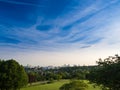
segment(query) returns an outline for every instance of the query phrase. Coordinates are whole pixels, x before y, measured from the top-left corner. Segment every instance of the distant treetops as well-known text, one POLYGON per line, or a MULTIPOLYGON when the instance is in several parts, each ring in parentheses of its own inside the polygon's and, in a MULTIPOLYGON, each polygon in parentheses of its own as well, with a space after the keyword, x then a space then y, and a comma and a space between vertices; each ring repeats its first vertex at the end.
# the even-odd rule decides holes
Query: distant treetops
POLYGON ((27 85, 28 81, 28 77, 22 65, 19 64, 19 63, 12 59, 8 60, 0 60, 0 90, 17 90, 26 85, 27 85))

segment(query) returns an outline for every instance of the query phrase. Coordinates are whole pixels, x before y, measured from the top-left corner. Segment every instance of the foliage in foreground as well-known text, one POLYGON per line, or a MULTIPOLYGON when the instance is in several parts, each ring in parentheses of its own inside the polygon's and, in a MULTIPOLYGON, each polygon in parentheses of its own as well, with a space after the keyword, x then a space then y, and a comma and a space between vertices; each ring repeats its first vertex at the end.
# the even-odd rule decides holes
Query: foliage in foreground
POLYGON ((14 60, 8 60, 6 61, 0 60, 0 90, 15 90, 19 89, 24 86, 27 85, 28 79, 27 75, 23 67, 24 66, 19 65, 19 63, 14 60))
POLYGON ((82 81, 75 80, 73 81, 72 81, 69 83, 62 85, 59 90, 84 90, 89 86, 87 84, 82 81))
POLYGON ((111 56, 103 60, 102 59, 98 59, 100 60, 96 63, 98 63, 98 66, 96 67, 97 68, 91 71, 90 72, 87 77, 88 77, 88 79, 92 82, 97 84, 98 85, 102 85, 103 89, 116 90, 120 90, 120 56, 116 55, 117 56, 112 57, 114 56, 111 56))

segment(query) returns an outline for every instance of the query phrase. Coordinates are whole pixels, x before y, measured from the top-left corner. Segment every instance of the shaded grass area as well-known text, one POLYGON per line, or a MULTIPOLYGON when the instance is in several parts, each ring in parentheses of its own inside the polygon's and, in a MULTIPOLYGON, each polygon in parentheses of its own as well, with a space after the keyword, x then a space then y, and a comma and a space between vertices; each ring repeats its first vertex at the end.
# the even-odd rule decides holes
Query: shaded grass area
MULTIPOLYGON (((24 88, 20 89, 23 90, 59 90, 59 89, 63 84, 71 82, 68 80, 59 80, 61 81, 56 81, 52 83, 46 84, 42 84, 37 82, 37 84, 33 84, 32 86, 28 86, 24 88)), ((95 87, 95 88, 90 84, 88 84, 88 88, 85 90, 102 90, 98 87, 95 87)), ((88 82, 86 81, 85 81, 86 83, 88 82)))

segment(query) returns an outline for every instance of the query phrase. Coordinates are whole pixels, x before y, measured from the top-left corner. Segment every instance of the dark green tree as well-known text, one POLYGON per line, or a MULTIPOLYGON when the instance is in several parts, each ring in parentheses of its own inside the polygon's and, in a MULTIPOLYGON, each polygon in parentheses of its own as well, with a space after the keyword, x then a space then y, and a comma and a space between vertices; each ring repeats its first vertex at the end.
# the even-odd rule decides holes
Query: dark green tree
POLYGON ((82 81, 78 80, 80 81, 76 80, 73 80, 75 81, 72 81, 69 83, 63 85, 58 89, 61 90, 84 90, 89 86, 87 84, 82 81))
POLYGON ((32 83, 38 81, 36 80, 37 78, 37 74, 34 72, 29 72, 28 75, 29 80, 27 81, 31 84, 29 85, 32 85, 32 83))
POLYGON ((111 56, 103 60, 101 59, 100 58, 98 62, 97 60, 98 66, 96 68, 91 71, 90 72, 87 76, 90 81, 97 84, 97 85, 101 85, 104 89, 106 88, 110 90, 120 90, 120 57, 117 55, 113 57, 111 56))
POLYGON ((58 74, 54 74, 54 78, 55 80, 59 80, 62 79, 62 75, 58 74))
POLYGON ((0 90, 15 90, 19 89, 24 86, 27 85, 28 79, 27 75, 23 67, 24 66, 19 65, 19 63, 12 59, 11 60, 3 61, 5 60, 0 61, 0 90))

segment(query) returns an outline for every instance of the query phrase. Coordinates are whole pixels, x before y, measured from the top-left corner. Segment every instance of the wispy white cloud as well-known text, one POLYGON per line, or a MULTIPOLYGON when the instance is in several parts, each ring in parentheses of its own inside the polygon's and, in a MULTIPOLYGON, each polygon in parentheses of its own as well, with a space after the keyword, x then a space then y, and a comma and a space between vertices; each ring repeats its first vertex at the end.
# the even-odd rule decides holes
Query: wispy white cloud
MULTIPOLYGON (((69 5, 64 9, 60 15, 56 16, 58 18, 53 18, 47 17, 49 18, 44 17, 44 15, 38 15, 36 23, 32 24, 31 26, 26 28, 22 27, 19 27, 15 25, 3 24, 0 25, 0 31, 4 34, 0 34, 1 37, 5 36, 9 39, 14 39, 20 41, 19 43, 8 43, 4 42, 0 43, 0 49, 4 52, 0 52, 0 56, 3 58, 8 57, 18 58, 22 60, 26 60, 25 62, 29 64, 29 60, 36 65, 40 62, 40 61, 46 65, 46 61, 48 65, 56 63, 57 65, 65 63, 70 63, 74 64, 75 60, 78 63, 95 64, 95 60, 102 56, 103 57, 107 57, 105 56, 116 54, 120 45, 120 40, 119 36, 120 28, 119 24, 120 22, 120 14, 119 7, 120 9, 120 4, 119 0, 115 0, 109 1, 110 0, 103 1, 105 0, 99 0, 101 1, 96 0, 93 2, 84 7, 80 6, 81 2, 78 2, 78 0, 73 0, 75 1, 73 5, 69 6, 69 5), (17 53, 15 54, 10 54, 11 51, 17 53), (47 29, 46 31, 41 30, 43 29, 47 29), (46 28, 44 28, 44 26, 49 26, 46 28), (34 58, 36 58, 36 61, 34 61, 34 58), (43 60, 39 59, 44 59, 44 62, 43 60), (64 60, 65 62, 61 61, 64 60), (91 59, 91 61, 88 60, 91 59), (40 27, 38 28, 35 27, 40 27)), ((19 4, 27 4, 30 6, 34 6, 34 4, 21 2, 11 1, 6 1, 4 2, 19 4)), ((38 11, 39 13, 39 8, 38 11)), ((24 61, 19 61, 22 62, 24 61)))
MULTIPOLYGON (((0 2, 10 3, 13 4, 22 5, 26 5, 36 7, 46 7, 43 5, 39 5, 41 4, 36 3, 36 4, 32 2, 33 3, 20 1, 18 0, 19 1, 11 0, 0 0, 0 2)), ((36 0, 36 2, 40 1, 38 0, 36 0)))
MULTIPOLYGON (((56 20, 48 21, 44 23, 39 19, 37 23, 29 28, 19 28, 19 31, 17 27, 12 27, 14 31, 14 37, 15 37, 22 42, 21 43, 16 45, 17 48, 17 46, 20 47, 34 49, 43 50, 47 48, 51 50, 53 47, 53 50, 56 49, 67 48, 72 47, 76 48, 76 49, 81 47, 90 46, 93 44, 97 43, 96 40, 100 41, 104 38, 105 38, 106 34, 101 34, 108 32, 104 29, 106 26, 106 22, 108 26, 109 24, 108 22, 112 19, 109 19, 110 17, 106 12, 108 7, 112 6, 111 5, 111 1, 110 3, 107 3, 103 4, 100 0, 98 3, 98 1, 87 7, 81 11, 79 9, 80 8, 79 5, 74 7, 78 9, 74 9, 71 12, 66 15, 63 14, 63 16, 58 17, 56 20), (50 25, 49 24, 53 26, 50 30, 45 32, 37 30, 36 31, 36 26, 40 25, 41 24, 46 24, 50 25), (68 26, 66 25, 71 25, 71 28, 69 28, 69 31, 67 35, 63 37, 59 36, 60 34, 65 33, 60 30, 65 26, 68 26), (84 17, 88 17, 89 14, 94 14, 91 17, 84 21, 84 20, 80 22, 79 20, 83 18, 84 17), (102 3, 102 7, 100 7, 101 5, 102 3), (104 15, 102 14, 107 14, 104 15), (69 17, 71 16, 72 18, 69 17)), ((111 18, 113 19, 115 18, 111 18)), ((112 3, 113 5, 113 2, 112 3)), ((44 18, 43 19, 44 21, 44 18)))

